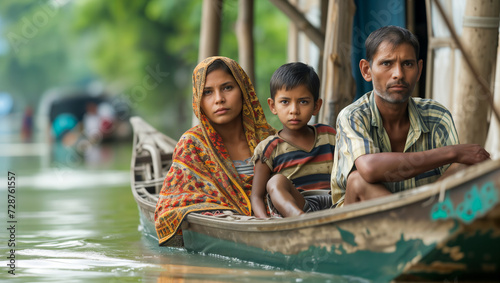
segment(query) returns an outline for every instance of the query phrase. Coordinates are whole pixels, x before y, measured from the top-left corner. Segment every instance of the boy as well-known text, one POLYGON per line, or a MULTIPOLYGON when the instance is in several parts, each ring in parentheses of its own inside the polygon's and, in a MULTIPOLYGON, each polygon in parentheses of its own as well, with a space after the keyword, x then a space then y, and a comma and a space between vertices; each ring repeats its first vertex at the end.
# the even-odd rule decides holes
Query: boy
POLYGON ((284 64, 275 71, 271 79, 270 86, 271 97, 268 101, 271 112, 277 115, 284 128, 275 135, 268 137, 256 147, 252 160, 256 164, 251 197, 252 208, 256 217, 261 218, 267 217, 264 199, 267 192, 274 206, 282 216, 286 217, 299 215, 307 212, 330 208, 332 204, 331 196, 327 192, 330 190, 330 178, 333 162, 335 143, 335 129, 326 125, 318 124, 311 126, 307 124, 312 116, 318 114, 323 101, 319 97, 320 80, 313 68, 300 62, 284 64), (300 191, 316 191, 320 190, 327 193, 312 195, 303 197, 300 191))

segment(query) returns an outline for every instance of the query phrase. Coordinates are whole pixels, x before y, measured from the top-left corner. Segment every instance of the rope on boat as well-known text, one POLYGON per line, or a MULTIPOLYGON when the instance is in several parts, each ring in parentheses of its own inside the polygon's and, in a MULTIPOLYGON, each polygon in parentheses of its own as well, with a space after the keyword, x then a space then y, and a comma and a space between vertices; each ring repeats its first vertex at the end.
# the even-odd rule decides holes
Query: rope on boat
POLYGON ((444 201, 446 189, 446 185, 444 184, 447 182, 439 182, 441 183, 440 186, 438 202, 440 202, 440 203, 444 201))

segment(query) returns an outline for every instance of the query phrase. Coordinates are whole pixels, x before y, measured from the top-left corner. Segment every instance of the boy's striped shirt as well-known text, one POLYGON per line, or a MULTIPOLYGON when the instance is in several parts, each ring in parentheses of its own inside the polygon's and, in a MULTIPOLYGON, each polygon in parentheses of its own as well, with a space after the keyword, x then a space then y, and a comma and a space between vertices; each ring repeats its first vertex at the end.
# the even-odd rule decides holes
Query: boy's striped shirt
POLYGON ((316 138, 314 147, 309 151, 294 145, 292 141, 287 141, 280 137, 279 134, 269 137, 258 145, 254 153, 253 161, 260 160, 268 165, 273 174, 279 173, 291 180, 299 191, 308 190, 323 189, 330 190, 330 177, 332 168, 335 145, 335 130, 333 127, 321 124, 317 124, 312 127, 314 129, 316 138))

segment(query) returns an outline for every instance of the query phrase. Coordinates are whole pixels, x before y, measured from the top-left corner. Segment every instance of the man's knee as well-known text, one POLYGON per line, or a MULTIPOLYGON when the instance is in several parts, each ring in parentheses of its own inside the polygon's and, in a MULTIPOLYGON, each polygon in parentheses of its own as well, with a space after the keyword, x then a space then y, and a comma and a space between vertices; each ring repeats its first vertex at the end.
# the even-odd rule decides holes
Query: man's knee
POLYGON ((356 169, 350 173, 347 180, 347 188, 349 191, 358 195, 362 194, 368 184, 359 173, 356 169))
POLYGON ((354 202, 376 198, 383 196, 389 195, 392 193, 382 184, 373 184, 368 182, 364 179, 358 171, 352 171, 348 177, 346 191, 346 203, 354 202))

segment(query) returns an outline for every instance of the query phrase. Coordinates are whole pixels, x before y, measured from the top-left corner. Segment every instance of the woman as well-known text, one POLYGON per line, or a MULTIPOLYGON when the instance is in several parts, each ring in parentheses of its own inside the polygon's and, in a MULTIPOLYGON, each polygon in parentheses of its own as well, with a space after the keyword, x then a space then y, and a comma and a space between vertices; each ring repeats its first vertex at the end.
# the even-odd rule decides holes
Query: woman
POLYGON ((199 64, 193 72, 193 110, 200 123, 183 134, 175 148, 172 165, 165 179, 155 211, 155 224, 160 244, 166 243, 179 229, 181 223, 188 213, 221 210, 230 210, 243 215, 251 215, 251 206, 249 198, 253 176, 253 166, 250 159, 257 144, 275 131, 267 122, 251 82, 246 74, 234 60, 223 57, 209 57, 199 64))

